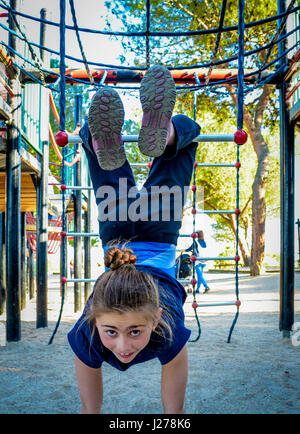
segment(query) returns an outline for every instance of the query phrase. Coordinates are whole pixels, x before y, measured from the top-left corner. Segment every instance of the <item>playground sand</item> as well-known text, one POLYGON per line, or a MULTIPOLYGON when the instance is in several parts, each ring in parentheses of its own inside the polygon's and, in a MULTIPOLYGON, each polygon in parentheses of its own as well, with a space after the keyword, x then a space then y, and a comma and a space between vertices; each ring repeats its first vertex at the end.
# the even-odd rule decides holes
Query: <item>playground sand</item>
MULTIPOLYGON (((293 334, 294 346, 291 339, 283 339, 278 327, 279 317, 279 274, 266 274, 255 278, 242 274, 240 281, 240 298, 242 302, 240 314, 229 345, 226 340, 235 312, 235 306, 201 308, 199 314, 202 332, 199 341, 188 344, 189 362, 189 377, 184 411, 188 414, 253 414, 300 413, 300 336, 293 334)), ((80 315, 73 313, 73 288, 69 288, 60 326, 52 344, 48 345, 58 317, 60 298, 57 287, 58 276, 49 276, 49 324, 47 328, 35 329, 35 299, 27 302, 27 306, 22 312, 22 340, 0 346, 0 413, 21 414, 44 414, 79 413, 80 404, 73 364, 73 355, 66 338, 67 333, 80 315)), ((131 367, 127 372, 120 372, 107 365, 103 364, 104 394, 103 413, 116 414, 162 414, 160 395, 160 363, 155 360, 131 367)), ((207 273, 206 276, 212 291, 198 296, 198 302, 218 302, 234 300, 234 275, 207 273)), ((185 308, 187 325, 192 331, 192 340, 197 337, 198 329, 191 306, 192 297, 189 293, 185 308)), ((295 322, 300 322, 300 274, 296 273, 295 322)), ((0 322, 3 331, 5 315, 1 315, 0 322)))

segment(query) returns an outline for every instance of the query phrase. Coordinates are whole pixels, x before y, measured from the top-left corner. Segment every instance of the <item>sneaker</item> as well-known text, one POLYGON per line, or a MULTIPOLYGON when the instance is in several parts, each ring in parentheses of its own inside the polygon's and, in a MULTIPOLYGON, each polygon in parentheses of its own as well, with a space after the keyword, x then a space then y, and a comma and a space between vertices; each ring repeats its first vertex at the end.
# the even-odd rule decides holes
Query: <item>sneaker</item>
POLYGON ((175 83, 171 74, 167 68, 161 65, 153 65, 147 72, 141 81, 140 92, 140 96, 143 112, 142 124, 138 140, 138 145, 141 153, 147 156, 155 158, 160 156, 164 153, 167 143, 170 123, 174 106, 176 101, 176 92, 175 83))
POLYGON ((88 115, 88 123, 92 138, 92 145, 100 167, 104 170, 114 170, 122 166, 126 160, 126 155, 122 141, 121 132, 124 121, 124 110, 122 102, 117 92, 111 88, 100 88, 93 97, 88 115))
POLYGON ((206 289, 205 287, 204 293, 207 293, 210 289, 208 286, 206 289))

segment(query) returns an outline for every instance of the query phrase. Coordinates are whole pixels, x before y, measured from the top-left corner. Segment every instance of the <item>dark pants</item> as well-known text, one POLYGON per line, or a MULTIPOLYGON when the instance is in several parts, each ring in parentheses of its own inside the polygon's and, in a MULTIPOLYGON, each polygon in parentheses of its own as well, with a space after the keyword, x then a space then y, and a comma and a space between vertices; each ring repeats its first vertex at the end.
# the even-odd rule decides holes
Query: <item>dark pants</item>
POLYGON ((197 146, 193 139, 199 135, 200 127, 196 122, 183 115, 175 115, 172 120, 176 133, 177 142, 170 156, 170 148, 168 147, 163 155, 154 159, 147 179, 144 184, 140 195, 128 197, 128 193, 133 191, 135 187, 135 182, 130 165, 127 160, 121 168, 110 171, 102 170, 98 163, 91 144, 91 136, 86 122, 80 132, 88 161, 91 179, 99 212, 99 231, 103 246, 107 245, 112 240, 148 241, 162 243, 176 244, 181 225, 182 211, 180 217, 178 213, 185 203, 184 188, 190 185, 197 146), (131 218, 130 210, 140 211, 141 219, 136 218, 138 212, 134 213, 135 218, 131 218), (170 192, 179 190, 183 193, 180 198, 177 194, 170 194, 170 192), (138 203, 136 198, 140 198, 140 210, 136 209, 138 203), (102 215, 107 204, 106 218, 102 215), (109 204, 108 196, 113 199, 109 204))

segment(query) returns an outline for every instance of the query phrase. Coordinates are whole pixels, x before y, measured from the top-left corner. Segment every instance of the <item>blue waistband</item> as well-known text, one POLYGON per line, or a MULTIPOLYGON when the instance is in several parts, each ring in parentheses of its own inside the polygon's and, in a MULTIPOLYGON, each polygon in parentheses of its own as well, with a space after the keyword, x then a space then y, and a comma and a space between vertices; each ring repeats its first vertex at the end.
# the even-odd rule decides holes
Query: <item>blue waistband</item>
MULTIPOLYGON (((167 243, 145 242, 131 242, 126 244, 126 248, 132 249, 137 258, 137 265, 145 265, 154 267, 160 269, 164 271, 172 277, 175 277, 175 275, 176 245, 167 243)), ((104 253, 110 246, 108 245, 104 247, 104 253)))

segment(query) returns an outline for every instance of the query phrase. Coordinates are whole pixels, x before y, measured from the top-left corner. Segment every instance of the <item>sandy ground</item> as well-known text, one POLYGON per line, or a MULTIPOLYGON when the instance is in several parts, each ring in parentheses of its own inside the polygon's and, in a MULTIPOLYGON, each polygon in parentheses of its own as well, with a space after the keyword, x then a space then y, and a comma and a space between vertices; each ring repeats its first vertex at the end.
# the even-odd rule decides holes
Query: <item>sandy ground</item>
MULTIPOLYGON (((198 309, 201 326, 201 338, 196 342, 188 344, 189 358, 189 378, 186 396, 185 409, 187 414, 211 413, 235 414, 300 413, 300 273, 295 274, 296 287, 295 302, 295 323, 298 322, 299 335, 293 332, 290 339, 284 339, 278 328, 279 316, 279 274, 269 273, 256 278, 240 274, 240 298, 242 302, 239 318, 229 344, 226 339, 236 311, 235 306, 217 307, 203 307, 198 309)), ((49 276, 49 324, 47 328, 35 329, 35 299, 27 302, 27 306, 22 312, 22 340, 0 346, 0 413, 21 414, 39 414, 78 413, 80 404, 73 364, 73 355, 65 336, 81 313, 73 313, 73 288, 69 288, 60 326, 52 344, 48 344, 57 320, 60 303, 58 287, 58 276, 49 276)), ((127 372, 122 373, 106 364, 103 365, 104 385, 104 396, 103 413, 114 414, 153 414, 162 413, 160 394, 160 365, 158 361, 152 361, 131 367, 127 372)), ((198 302, 218 302, 235 300, 233 274, 205 273, 211 289, 210 293, 198 295, 198 302)), ((197 338, 198 328, 191 305, 192 297, 189 293, 185 309, 187 326, 192 329, 192 339, 197 338)), ((0 326, 3 334, 5 315, 1 315, 0 326)))

